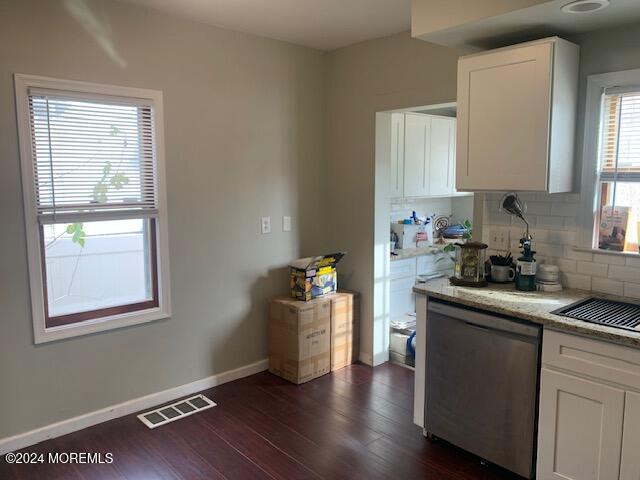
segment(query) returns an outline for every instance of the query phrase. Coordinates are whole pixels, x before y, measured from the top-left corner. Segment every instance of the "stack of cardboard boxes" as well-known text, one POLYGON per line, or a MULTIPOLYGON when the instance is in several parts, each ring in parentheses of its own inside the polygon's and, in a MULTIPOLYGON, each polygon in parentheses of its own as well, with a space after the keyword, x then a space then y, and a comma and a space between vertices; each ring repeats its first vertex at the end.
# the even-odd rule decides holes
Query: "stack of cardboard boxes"
POLYGON ((269 323, 270 350, 269 355, 269 371, 296 384, 301 384, 350 364, 357 358, 359 337, 359 302, 357 294, 349 292, 336 292, 307 301, 302 301, 290 298, 279 298, 272 301, 270 306, 269 323))

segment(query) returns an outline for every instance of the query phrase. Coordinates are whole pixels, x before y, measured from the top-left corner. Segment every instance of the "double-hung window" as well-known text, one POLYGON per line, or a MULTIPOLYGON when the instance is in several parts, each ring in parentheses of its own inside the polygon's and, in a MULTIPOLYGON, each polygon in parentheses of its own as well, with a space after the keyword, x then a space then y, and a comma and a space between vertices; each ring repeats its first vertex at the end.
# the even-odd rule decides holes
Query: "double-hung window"
POLYGON ((157 91, 91 84, 16 74, 15 79, 32 306, 35 342, 42 342, 159 319, 170 315, 162 127, 162 93, 157 91))
POLYGON ((620 252, 628 254, 638 254, 638 240, 640 233, 640 70, 594 75, 589 78, 586 120, 583 183, 583 200, 585 207, 583 245, 603 252, 620 252))

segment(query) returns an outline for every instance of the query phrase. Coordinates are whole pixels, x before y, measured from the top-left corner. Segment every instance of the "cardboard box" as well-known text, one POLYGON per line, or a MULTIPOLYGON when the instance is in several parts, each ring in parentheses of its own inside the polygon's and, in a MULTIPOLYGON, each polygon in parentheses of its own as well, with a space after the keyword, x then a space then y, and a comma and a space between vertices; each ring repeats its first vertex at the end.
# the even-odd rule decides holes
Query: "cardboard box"
POLYGON ((270 305, 269 324, 269 371, 296 384, 304 383, 330 372, 330 340, 331 318, 331 300, 326 298, 320 298, 306 302, 281 298, 272 300, 270 305))
POLYGON ((396 244, 396 249, 416 248, 420 248, 433 245, 433 229, 431 223, 425 225, 405 224, 391 223, 391 229, 398 237, 396 244))
POLYGON ((405 364, 411 366, 415 366, 415 357, 410 351, 408 345, 408 341, 412 334, 408 334, 397 332, 391 332, 390 337, 390 347, 389 351, 390 359, 395 362, 405 364))
POLYGON ((340 292, 332 294, 328 297, 331 302, 331 336, 330 340, 331 358, 331 371, 342 368, 352 363, 358 358, 359 346, 359 297, 356 293, 348 292, 340 292))
POLYGON ((344 252, 340 252, 321 256, 304 258, 295 261, 290 264, 290 281, 291 297, 304 301, 308 301, 337 291, 337 276, 336 265, 344 255, 344 252))

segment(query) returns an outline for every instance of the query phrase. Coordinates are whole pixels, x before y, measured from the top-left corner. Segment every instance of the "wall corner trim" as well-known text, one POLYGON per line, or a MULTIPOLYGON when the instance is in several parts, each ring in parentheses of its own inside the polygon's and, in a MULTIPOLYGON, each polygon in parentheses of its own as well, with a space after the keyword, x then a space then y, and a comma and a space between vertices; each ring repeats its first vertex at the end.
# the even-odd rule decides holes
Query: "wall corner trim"
POLYGON ((124 402, 22 433, 10 437, 0 438, 0 456, 13 451, 24 448, 49 439, 59 437, 101 423, 169 402, 188 395, 264 371, 268 368, 268 359, 263 359, 254 363, 165 390, 129 400, 124 402))

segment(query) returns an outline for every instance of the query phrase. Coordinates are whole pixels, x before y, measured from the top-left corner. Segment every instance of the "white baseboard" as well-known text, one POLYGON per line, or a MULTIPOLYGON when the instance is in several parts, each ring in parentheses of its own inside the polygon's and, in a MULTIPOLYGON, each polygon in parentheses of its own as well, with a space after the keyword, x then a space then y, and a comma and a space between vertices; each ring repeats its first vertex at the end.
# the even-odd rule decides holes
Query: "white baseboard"
POLYGON ((359 352, 359 358, 358 356, 359 361, 367 365, 372 366, 373 366, 373 357, 370 353, 364 352, 360 351, 362 352, 359 352))
POLYGON ((98 410, 13 436, 0 439, 0 455, 27 447, 51 438, 55 438, 76 431, 116 418, 124 416, 168 402, 210 388, 266 370, 268 366, 268 359, 264 359, 257 362, 176 387, 134 399, 98 410))

